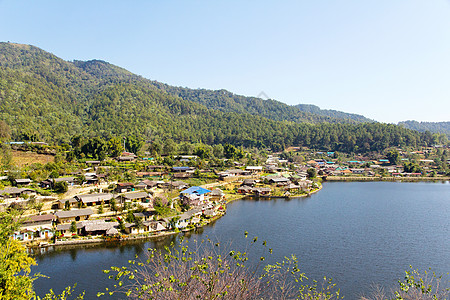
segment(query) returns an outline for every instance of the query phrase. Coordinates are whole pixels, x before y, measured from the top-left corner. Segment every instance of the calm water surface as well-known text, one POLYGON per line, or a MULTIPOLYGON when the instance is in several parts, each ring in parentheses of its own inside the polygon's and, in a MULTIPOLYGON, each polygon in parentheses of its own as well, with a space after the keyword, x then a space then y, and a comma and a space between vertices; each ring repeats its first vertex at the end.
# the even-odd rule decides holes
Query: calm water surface
MULTIPOLYGON (((294 254, 299 258, 301 270, 311 278, 318 279, 328 276, 333 277, 347 299, 355 299, 363 293, 367 293, 374 283, 392 288, 410 266, 424 270, 430 267, 439 274, 450 272, 450 183, 407 183, 377 182, 359 183, 344 183, 326 183, 321 191, 311 197, 287 200, 241 200, 229 204, 227 214, 216 222, 206 227, 199 233, 190 235, 190 239, 212 237, 224 243, 231 242, 234 248, 244 248, 248 241, 243 238, 244 231, 248 231, 250 236, 258 236, 260 240, 265 239, 275 253, 266 262, 282 261, 283 257, 294 254)), ((113 265, 121 267, 136 256, 143 258, 148 247, 160 247, 174 239, 173 237, 157 242, 144 242, 56 251, 37 256, 38 266, 33 268, 33 272, 39 272, 51 277, 38 279, 34 284, 40 296, 51 288, 56 291, 76 282, 78 291, 86 290, 86 299, 94 299, 97 292, 113 284, 102 271, 113 265)), ((252 252, 259 257, 262 247, 258 247, 252 252)))

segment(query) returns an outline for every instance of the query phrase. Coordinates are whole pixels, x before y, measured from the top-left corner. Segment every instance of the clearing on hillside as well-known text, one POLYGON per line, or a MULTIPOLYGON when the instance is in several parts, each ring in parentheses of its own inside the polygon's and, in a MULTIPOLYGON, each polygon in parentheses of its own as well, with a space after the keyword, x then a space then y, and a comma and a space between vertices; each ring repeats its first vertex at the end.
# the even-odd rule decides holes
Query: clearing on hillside
POLYGON ((34 152, 31 152, 15 151, 14 150, 10 153, 12 154, 12 160, 13 164, 19 167, 21 167, 35 163, 39 163, 44 164, 50 162, 54 162, 54 157, 53 155, 43 154, 38 154, 34 152))

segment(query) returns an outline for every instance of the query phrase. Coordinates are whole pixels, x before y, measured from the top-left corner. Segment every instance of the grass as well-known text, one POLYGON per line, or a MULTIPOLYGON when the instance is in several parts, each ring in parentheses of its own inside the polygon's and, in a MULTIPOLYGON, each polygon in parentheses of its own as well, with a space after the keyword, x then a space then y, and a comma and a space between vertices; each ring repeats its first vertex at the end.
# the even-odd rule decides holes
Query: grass
POLYGON ((52 155, 43 154, 39 154, 32 152, 14 151, 14 149, 11 153, 12 157, 12 163, 18 167, 22 167, 33 164, 34 163, 38 163, 45 164, 49 162, 54 162, 54 156, 52 155))

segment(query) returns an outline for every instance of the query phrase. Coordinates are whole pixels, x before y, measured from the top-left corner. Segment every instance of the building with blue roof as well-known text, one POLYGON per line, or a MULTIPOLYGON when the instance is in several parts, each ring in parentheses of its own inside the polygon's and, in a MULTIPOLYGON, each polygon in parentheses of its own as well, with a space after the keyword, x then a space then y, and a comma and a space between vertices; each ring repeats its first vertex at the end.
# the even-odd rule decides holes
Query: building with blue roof
POLYGON ((198 186, 194 186, 180 192, 180 200, 181 204, 186 205, 191 207, 193 206, 197 206, 202 205, 209 201, 208 197, 207 199, 207 194, 211 193, 211 190, 206 189, 198 186))

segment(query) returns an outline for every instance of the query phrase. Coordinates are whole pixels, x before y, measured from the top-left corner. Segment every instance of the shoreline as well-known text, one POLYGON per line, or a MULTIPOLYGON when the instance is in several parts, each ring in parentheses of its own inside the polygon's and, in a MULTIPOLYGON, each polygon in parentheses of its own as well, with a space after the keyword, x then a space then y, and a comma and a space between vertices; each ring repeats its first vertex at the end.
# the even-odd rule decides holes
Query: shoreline
POLYGON ((359 181, 363 182, 370 181, 377 181, 396 182, 400 181, 401 182, 419 182, 424 181, 422 182, 439 181, 450 181, 450 177, 383 177, 353 176, 334 176, 330 177, 322 177, 324 182, 333 182, 331 181, 340 182, 347 182, 345 181, 352 182, 359 181))
MULTIPOLYGON (((167 236, 178 235, 179 233, 183 233, 193 232, 198 229, 206 226, 213 222, 214 222, 226 215, 226 211, 222 214, 207 220, 208 222, 200 226, 196 226, 191 229, 185 229, 177 231, 169 231, 151 235, 139 234, 123 237, 106 239, 102 237, 100 238, 85 238, 73 240, 57 241, 54 243, 48 243, 44 242, 37 245, 35 244, 25 245, 30 249, 48 248, 52 247, 59 248, 69 248, 84 245, 95 245, 116 243, 120 243, 130 241, 145 240, 149 240, 167 237, 167 236)), ((307 197, 320 191, 323 187, 322 184, 320 187, 307 194, 303 194, 294 196, 279 196, 255 197, 251 195, 246 195, 232 194, 232 199, 226 201, 226 204, 248 197, 271 200, 277 198, 291 199, 307 197)))

